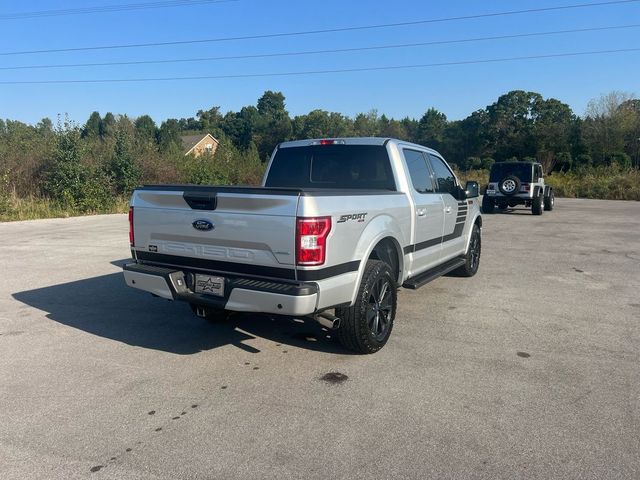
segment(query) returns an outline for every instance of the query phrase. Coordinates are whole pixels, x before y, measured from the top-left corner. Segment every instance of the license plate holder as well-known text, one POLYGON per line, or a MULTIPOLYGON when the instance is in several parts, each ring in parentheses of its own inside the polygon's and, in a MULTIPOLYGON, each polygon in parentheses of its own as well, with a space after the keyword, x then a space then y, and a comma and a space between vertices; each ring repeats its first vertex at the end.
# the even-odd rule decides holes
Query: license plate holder
POLYGON ((195 291, 196 293, 212 295, 221 297, 224 296, 224 291, 225 281, 224 277, 214 276, 208 275, 196 274, 195 279, 195 291))

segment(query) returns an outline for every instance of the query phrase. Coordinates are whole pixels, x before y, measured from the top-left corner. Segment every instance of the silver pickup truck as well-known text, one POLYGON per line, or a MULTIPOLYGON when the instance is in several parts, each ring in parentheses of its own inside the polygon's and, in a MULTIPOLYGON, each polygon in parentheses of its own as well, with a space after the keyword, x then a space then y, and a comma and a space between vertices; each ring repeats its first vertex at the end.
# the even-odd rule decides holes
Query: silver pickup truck
POLYGON ((126 284, 167 299, 187 301, 197 315, 212 321, 224 320, 230 312, 260 312, 279 315, 311 317, 335 333, 345 347, 361 353, 372 353, 383 347, 391 334, 397 306, 397 287, 415 289, 452 270, 462 276, 473 276, 478 268, 481 249, 481 219, 477 182, 468 182, 463 189, 444 159, 435 150, 395 139, 375 138, 343 138, 285 142, 279 145, 273 153, 261 187, 174 185, 146 186, 133 192, 129 216, 132 262, 123 267, 126 284))

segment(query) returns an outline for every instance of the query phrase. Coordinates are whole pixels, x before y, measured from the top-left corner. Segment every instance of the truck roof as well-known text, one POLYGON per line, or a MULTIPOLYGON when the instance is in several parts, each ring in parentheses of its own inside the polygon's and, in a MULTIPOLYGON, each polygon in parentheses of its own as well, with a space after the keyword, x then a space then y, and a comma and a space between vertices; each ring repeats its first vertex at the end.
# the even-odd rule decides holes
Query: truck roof
POLYGON ((428 147, 399 139, 387 137, 338 137, 332 138, 327 137, 323 138, 309 139, 282 142, 278 148, 300 147, 318 143, 323 140, 335 140, 347 145, 385 145, 389 142, 393 142, 395 143, 427 150, 435 154, 439 155, 438 152, 428 147))

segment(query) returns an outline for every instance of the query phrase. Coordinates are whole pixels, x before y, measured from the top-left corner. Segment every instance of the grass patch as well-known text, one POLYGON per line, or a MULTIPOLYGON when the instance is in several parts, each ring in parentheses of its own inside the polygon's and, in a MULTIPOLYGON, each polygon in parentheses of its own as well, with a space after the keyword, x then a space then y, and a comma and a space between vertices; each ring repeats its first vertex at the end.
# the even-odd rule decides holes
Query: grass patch
POLYGON ((49 199, 36 197, 18 198, 13 195, 3 197, 0 207, 0 222, 52 218, 64 218, 78 216, 100 214, 125 213, 128 211, 128 198, 119 198, 115 200, 111 206, 103 208, 88 211, 62 205, 49 199))

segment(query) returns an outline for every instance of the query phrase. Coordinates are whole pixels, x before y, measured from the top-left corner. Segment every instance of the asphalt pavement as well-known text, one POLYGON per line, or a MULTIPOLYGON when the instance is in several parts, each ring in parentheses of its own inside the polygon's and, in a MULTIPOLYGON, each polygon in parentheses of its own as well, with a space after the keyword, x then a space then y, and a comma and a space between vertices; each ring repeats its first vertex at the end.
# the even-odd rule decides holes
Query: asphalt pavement
POLYGON ((401 290, 395 327, 387 347, 372 356, 350 355, 315 322, 255 315, 235 315, 228 324, 212 326, 194 316, 186 304, 163 300, 125 287, 120 267, 129 257, 126 215, 112 215, 0 224, 0 469, 2 479, 351 479, 639 479, 640 471, 640 202, 557 199, 555 210, 536 218, 523 209, 485 216, 480 270, 472 279, 445 276, 416 291, 401 290))

